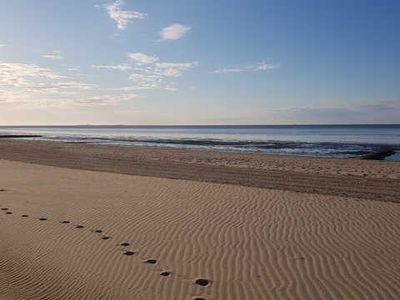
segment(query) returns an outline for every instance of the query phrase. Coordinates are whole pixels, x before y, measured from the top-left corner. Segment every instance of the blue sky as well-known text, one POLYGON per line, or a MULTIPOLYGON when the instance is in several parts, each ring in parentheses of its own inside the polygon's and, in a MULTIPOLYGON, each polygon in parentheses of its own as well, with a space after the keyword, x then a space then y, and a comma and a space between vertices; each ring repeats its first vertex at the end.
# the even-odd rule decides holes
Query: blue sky
POLYGON ((169 1, 121 0, 76 0, 0 0, 0 124, 290 124, 339 123, 400 123, 400 2, 393 0, 249 0, 173 0, 169 1))

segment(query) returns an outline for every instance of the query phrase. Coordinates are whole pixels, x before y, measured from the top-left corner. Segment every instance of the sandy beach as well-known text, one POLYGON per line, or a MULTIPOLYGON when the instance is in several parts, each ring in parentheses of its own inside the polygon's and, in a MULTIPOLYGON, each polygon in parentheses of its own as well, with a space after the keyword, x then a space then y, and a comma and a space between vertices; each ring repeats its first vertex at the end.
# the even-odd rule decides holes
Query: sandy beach
POLYGON ((0 146, 0 299, 142 299, 146 300, 225 299, 233 300, 304 299, 398 299, 400 292, 400 241, 400 163, 351 159, 329 159, 168 149, 25 141, 1 140, 0 146))

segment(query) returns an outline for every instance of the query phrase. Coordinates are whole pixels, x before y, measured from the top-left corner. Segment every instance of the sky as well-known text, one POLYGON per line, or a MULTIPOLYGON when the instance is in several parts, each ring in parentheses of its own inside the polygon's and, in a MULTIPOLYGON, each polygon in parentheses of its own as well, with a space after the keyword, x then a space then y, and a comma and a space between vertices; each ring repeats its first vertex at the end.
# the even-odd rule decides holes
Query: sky
POLYGON ((400 1, 396 0, 120 0, 0 0, 0 125, 156 124, 164 125, 189 124, 322 124, 400 123, 400 1))

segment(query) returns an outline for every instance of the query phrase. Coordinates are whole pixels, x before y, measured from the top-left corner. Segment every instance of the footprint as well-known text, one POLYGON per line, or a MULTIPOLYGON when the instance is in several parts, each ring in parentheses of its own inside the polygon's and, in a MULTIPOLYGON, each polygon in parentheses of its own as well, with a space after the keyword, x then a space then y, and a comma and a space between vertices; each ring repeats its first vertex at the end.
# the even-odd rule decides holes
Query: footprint
POLYGON ((76 225, 76 228, 81 229, 85 227, 82 225, 76 225))
POLYGON ((210 284, 210 281, 207 279, 201 278, 197 278, 199 279, 196 279, 194 283, 197 285, 202 286, 206 286, 210 284))
POLYGON ((102 233, 104 231, 98 229, 98 230, 93 231, 96 233, 102 233))
POLYGON ((6 211, 10 209, 7 208, 1 208, 1 210, 6 211))
POLYGON ((9 211, 7 211, 6 214, 13 214, 13 212, 9 211))
POLYGON ((22 215, 20 216, 26 218, 30 216, 26 214, 22 214, 24 215, 22 215))
POLYGON ((172 273, 168 271, 164 271, 159 274, 162 276, 167 277, 171 275, 172 273))
POLYGON ((130 243, 128 242, 124 242, 119 245, 125 247, 127 246, 130 246, 130 243))
POLYGON ((104 236, 100 239, 105 240, 107 240, 111 238, 112 237, 106 236, 104 236))
POLYGON ((1 192, 7 191, 4 189, 0 189, 0 193, 1 192))
POLYGON ((131 251, 126 251, 125 250, 124 255, 131 256, 135 254, 135 252, 131 251))
MULTIPOLYGON (((62 221, 59 223, 66 224, 72 223, 70 221, 66 220, 62 221)), ((78 224, 78 226, 79 226, 79 225, 78 224)))
POLYGON ((206 298, 202 297, 200 297, 196 296, 191 299, 193 300, 208 300, 206 298))
POLYGON ((41 221, 46 221, 48 219, 44 217, 42 217, 38 219, 41 221))
POLYGON ((145 263, 152 264, 156 264, 157 262, 157 260, 153 259, 152 259, 145 260, 145 263))

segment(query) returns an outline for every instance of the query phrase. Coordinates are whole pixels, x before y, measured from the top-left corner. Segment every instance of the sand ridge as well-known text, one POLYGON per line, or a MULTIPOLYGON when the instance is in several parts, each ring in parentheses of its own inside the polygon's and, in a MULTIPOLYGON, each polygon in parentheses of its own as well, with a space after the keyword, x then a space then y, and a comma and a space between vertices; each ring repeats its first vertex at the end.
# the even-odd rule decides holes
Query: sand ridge
POLYGON ((398 258, 400 205, 393 203, 339 197, 182 180, 175 180, 66 169, 0 160, 0 209, 0 295, 5 299, 267 299, 396 299, 400 292, 400 262, 398 258), (127 250, 135 253, 126 256, 127 250))

